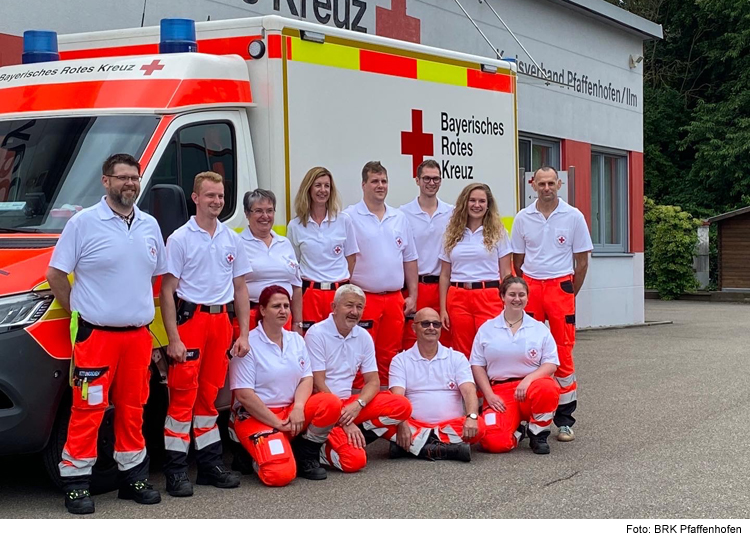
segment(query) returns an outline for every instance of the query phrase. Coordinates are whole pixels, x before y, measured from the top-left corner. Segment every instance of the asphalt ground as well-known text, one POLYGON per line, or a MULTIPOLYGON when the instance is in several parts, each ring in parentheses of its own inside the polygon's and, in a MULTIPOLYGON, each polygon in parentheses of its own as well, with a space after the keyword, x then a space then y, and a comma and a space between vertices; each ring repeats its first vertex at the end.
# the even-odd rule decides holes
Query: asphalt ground
MULTIPOLYGON (((164 494, 164 478, 156 471, 151 479, 164 495, 161 505, 143 506, 116 498, 116 492, 96 496, 96 513, 88 518, 592 518, 750 518, 750 451, 746 432, 750 394, 750 342, 750 307, 740 304, 648 301, 646 307, 648 321, 672 320, 672 325, 580 332, 575 353, 579 383, 576 440, 571 443, 552 442, 550 456, 533 455, 526 441, 511 454, 493 455, 474 450, 472 463, 387 460, 387 443, 380 441, 369 447, 368 468, 353 476, 331 471, 326 481, 315 482, 298 479, 283 489, 264 488, 255 476, 245 476, 239 489, 224 492, 209 486, 196 486, 194 498, 176 499, 164 494)), ((37 457, 0 458, 0 518, 66 518, 62 496, 48 481, 37 457)))

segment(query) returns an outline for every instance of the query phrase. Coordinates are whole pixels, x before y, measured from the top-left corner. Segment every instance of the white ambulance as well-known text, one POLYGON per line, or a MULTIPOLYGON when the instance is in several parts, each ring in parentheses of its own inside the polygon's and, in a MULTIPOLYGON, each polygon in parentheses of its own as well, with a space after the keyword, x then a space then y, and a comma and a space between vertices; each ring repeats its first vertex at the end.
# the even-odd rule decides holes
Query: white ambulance
MULTIPOLYGON (((0 455, 44 450, 53 476, 64 440, 69 393, 66 370, 71 351, 67 315, 53 299, 44 277, 54 244, 66 221, 80 209, 96 203, 103 194, 99 171, 102 161, 112 153, 129 153, 140 159, 143 169, 141 207, 158 217, 165 237, 195 209, 190 197, 194 174, 208 169, 221 173, 226 181, 226 205, 220 219, 239 231, 246 223, 241 204, 245 192, 262 186, 277 193, 276 232, 285 233, 294 197, 305 171, 318 164, 331 169, 346 206, 361 200, 361 168, 369 160, 380 160, 389 171, 389 205, 400 206, 416 196, 415 167, 425 158, 436 158, 443 170, 442 199, 451 203, 466 184, 477 181, 491 185, 508 230, 519 205, 517 174, 516 72, 513 64, 274 16, 200 23, 167 19, 158 27, 60 36, 59 59, 0 68, 0 356, 0 455)), ((48 44, 23 56, 30 61, 56 59, 54 40, 47 36, 48 44)), ((156 365, 167 340, 158 317, 154 324, 156 365)))

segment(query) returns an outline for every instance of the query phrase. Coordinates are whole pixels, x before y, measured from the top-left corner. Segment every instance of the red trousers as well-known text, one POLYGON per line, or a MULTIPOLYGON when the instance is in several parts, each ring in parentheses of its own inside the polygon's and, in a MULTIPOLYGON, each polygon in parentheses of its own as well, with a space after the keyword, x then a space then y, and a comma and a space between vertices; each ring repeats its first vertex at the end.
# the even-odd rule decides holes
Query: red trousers
POLYGON ((312 324, 322 321, 327 318, 332 311, 332 305, 335 295, 336 289, 342 285, 348 283, 348 281, 341 281, 331 284, 332 288, 327 290, 317 289, 311 286, 303 289, 303 316, 302 320, 307 323, 308 322, 312 324))
POLYGON ((571 426, 574 422, 572 415, 577 399, 577 385, 573 355, 576 334, 575 317, 575 299, 572 275, 548 280, 536 280, 523 275, 529 286, 529 296, 526 311, 537 320, 543 322, 548 321, 550 330, 556 342, 560 364, 555 374, 557 380, 560 386, 559 406, 568 405, 567 409, 562 409, 555 418, 555 423, 559 426, 566 425, 571 426))
MULTIPOLYGON (((360 412, 354 421, 356 425, 362 424, 364 428, 382 434, 388 426, 397 425, 411 415, 411 405, 406 397, 383 391, 377 394, 360 412)), ((367 462, 366 450, 350 445, 344 429, 340 426, 334 427, 321 451, 321 463, 334 467, 348 473, 356 472, 365 467, 367 462)), ((356 401, 360 395, 353 395, 348 399, 342 402, 344 406, 356 401)))
MULTIPOLYGON (((431 308, 440 314, 439 295, 439 287, 437 283, 419 283, 416 310, 418 311, 426 307, 431 308)), ((402 342, 402 350, 410 349, 416 342, 416 335, 412 328, 413 318, 406 318, 404 328, 402 342)), ((442 329, 440 339, 440 343, 447 347, 452 347, 451 332, 447 329, 442 329)), ((404 298, 409 294, 404 290, 404 298)))
MULTIPOLYGON (((235 417, 234 429, 240 443, 253 459, 260 480, 268 486, 285 486, 296 478, 296 463, 290 443, 292 438, 289 433, 277 431, 253 417, 242 419, 235 417)), ((304 437, 315 443, 324 443, 341 414, 341 400, 331 393, 315 393, 307 401, 304 408, 304 437)), ((293 405, 286 407, 269 409, 284 421, 293 410, 293 405)))
MULTIPOLYGON (((466 442, 462 438, 463 427, 466 417, 462 416, 436 424, 429 424, 412 419, 406 420, 411 430, 412 436, 412 443, 409 450, 413 455, 417 456, 428 440, 431 433, 434 433, 441 442, 455 444, 466 442)), ((476 435, 467 442, 471 444, 481 441, 485 434, 485 423, 482 416, 479 416, 477 420, 478 431, 476 435)), ((397 425, 392 425, 387 427, 382 436, 396 443, 398 426, 397 425)))
MULTIPOLYGON (((152 338, 148 329, 144 327, 129 331, 108 331, 80 326, 73 352, 75 365, 72 408, 67 439, 59 466, 61 478, 89 477, 97 457, 97 443, 98 431, 105 412, 111 401, 115 408, 114 419, 115 444, 114 457, 120 471, 127 471, 141 465, 146 459, 147 454, 142 430, 143 408, 148 398, 149 388, 149 366, 151 358, 152 338)), ((130 477, 133 481, 148 477, 148 468, 146 464, 142 477, 130 477)))
POLYGON ((486 321, 499 315, 503 309, 503 303, 497 288, 467 289, 450 286, 447 297, 447 310, 450 321, 450 327, 454 349, 463 353, 469 359, 474 339, 478 330, 486 321))
POLYGON ((486 433, 481 442, 482 447, 489 452, 497 453, 508 452, 516 447, 521 434, 517 429, 522 421, 527 421, 529 425, 529 433, 536 435, 550 430, 553 417, 557 404, 559 389, 555 380, 551 376, 534 380, 529 387, 524 401, 520 402, 515 399, 515 391, 521 380, 494 385, 492 391, 502 399, 506 408, 504 412, 497 412, 485 405, 482 415, 486 425, 486 433))
MULTIPOLYGON (((366 303, 361 322, 372 322, 372 326, 368 330, 374 341, 377 365, 381 385, 388 386, 390 362, 397 353, 401 351, 402 341, 400 334, 404 331, 404 299, 400 290, 383 294, 366 293, 366 303)), ((356 382, 355 388, 362 387, 356 382)))
POLYGON ((197 310, 193 317, 177 327, 180 337, 188 352, 187 361, 180 363, 172 363, 168 373, 169 403, 165 425, 165 447, 167 451, 165 469, 168 474, 187 471, 187 457, 190 441, 190 431, 192 426, 198 467, 207 468, 221 463, 221 451, 220 434, 216 422, 218 415, 215 405, 218 392, 224 386, 229 361, 228 354, 232 338, 232 326, 226 313, 212 314, 197 310))

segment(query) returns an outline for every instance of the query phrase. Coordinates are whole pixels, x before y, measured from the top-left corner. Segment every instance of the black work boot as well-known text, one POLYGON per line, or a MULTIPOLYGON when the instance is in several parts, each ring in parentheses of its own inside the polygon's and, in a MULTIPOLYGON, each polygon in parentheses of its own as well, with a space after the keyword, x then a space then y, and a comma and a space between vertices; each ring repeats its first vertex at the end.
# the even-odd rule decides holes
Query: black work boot
POLYGON ((161 499, 160 493, 154 489, 147 479, 139 480, 121 486, 118 493, 118 498, 129 500, 133 500, 137 503, 147 505, 160 503, 161 499))
POLYGON ((292 447, 297 466, 297 476, 311 480, 323 480, 327 478, 327 473, 320 465, 320 450, 322 443, 315 443, 299 435, 293 442, 292 447))
POLYGON ((69 513, 79 515, 95 513, 95 507, 93 499, 90 496, 90 491, 86 488, 67 489, 65 495, 65 506, 69 513))
POLYGON ((228 470, 222 465, 216 465, 204 470, 199 469, 196 481, 197 485, 212 485, 218 488, 222 488, 226 489, 231 488, 237 488, 240 484, 240 478, 234 473, 228 470))
POLYGON ((193 495, 193 487, 186 473, 181 472, 172 474, 166 476, 166 489, 169 494, 174 497, 189 497, 193 495))
POLYGON ((390 441, 389 452, 389 459, 396 459, 409 456, 409 452, 405 450, 400 446, 396 442, 390 441))
POLYGON ((359 425, 358 427, 362 433, 365 439, 366 445, 369 445, 376 441, 380 438, 375 432, 371 430, 365 429, 363 425, 359 425))
POLYGON ((458 444, 445 443, 431 438, 425 445, 419 453, 419 457, 428 460, 453 460, 467 462, 471 462, 471 451, 469 443, 456 443, 458 444))
POLYGON ((520 445, 523 440, 529 436, 528 429, 528 423, 526 422, 521 422, 518 427, 516 431, 520 433, 520 437, 518 439, 518 443, 516 444, 520 445))
POLYGON ((550 448, 547 440, 549 435, 549 431, 545 431, 536 435, 529 432, 530 446, 532 450, 535 454, 550 454, 550 448))

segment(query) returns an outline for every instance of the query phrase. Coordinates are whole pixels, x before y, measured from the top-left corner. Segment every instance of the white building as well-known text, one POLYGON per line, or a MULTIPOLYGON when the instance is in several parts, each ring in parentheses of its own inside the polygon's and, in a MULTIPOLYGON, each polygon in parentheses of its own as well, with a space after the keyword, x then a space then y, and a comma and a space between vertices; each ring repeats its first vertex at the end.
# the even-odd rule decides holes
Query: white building
MULTIPOLYGON (((567 173, 567 199, 583 212, 590 226, 595 246, 587 280, 578 298, 577 324, 583 326, 634 324, 644 322, 643 241, 643 41, 662 38, 662 27, 601 0, 349 0, 135 0, 4 0, 0 9, 0 33, 18 36, 30 28, 46 28, 65 33, 156 25, 162 17, 186 17, 200 21, 277 14, 484 56, 516 58, 518 65, 519 162, 526 173, 545 163, 567 173), (499 19, 517 36, 517 42, 499 19)), ((11 62, 7 52, 18 46, 15 39, 0 36, 0 64, 11 62)), ((527 201, 527 186, 519 175, 523 207, 527 201)))

